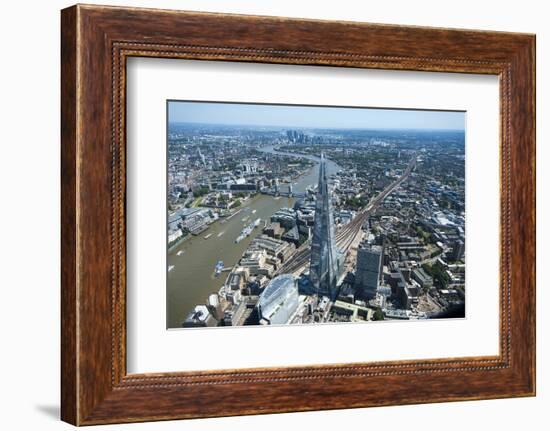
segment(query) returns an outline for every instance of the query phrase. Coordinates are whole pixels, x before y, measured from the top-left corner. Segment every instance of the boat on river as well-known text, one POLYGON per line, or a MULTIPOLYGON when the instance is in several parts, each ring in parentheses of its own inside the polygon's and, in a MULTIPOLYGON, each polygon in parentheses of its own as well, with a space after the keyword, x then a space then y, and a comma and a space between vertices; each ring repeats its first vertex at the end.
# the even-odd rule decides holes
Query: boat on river
POLYGON ((259 218, 253 222, 249 224, 241 231, 240 235, 236 238, 235 242, 238 243, 250 235, 253 230, 260 225, 261 219, 259 218))
POLYGON ((215 277, 217 277, 220 275, 224 268, 224 264, 222 260, 218 260, 215 266, 215 277))

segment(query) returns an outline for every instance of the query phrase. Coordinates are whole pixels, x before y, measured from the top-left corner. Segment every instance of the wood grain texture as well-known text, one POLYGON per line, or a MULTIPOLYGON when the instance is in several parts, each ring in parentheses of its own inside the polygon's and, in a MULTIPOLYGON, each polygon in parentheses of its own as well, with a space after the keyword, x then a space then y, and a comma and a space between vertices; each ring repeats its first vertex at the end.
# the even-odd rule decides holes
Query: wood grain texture
POLYGON ((61 361, 62 365, 61 376, 61 415, 67 422, 76 423, 78 414, 77 376, 78 372, 77 355, 77 341, 76 256, 76 215, 77 211, 76 200, 76 126, 77 122, 76 113, 76 82, 77 44, 76 9, 72 8, 62 13, 61 30, 61 192, 61 253, 62 257, 61 276, 62 287, 61 292, 61 361))
POLYGON ((62 419, 76 425, 357 407, 535 395, 535 194, 534 89, 535 39, 533 35, 322 21, 93 6, 75 6, 62 12, 62 419), (494 74, 500 76, 501 136, 500 354, 495 357, 444 358, 428 360, 298 367, 126 375, 125 324, 126 272, 125 249, 126 60, 129 56, 333 66, 387 69, 494 74))

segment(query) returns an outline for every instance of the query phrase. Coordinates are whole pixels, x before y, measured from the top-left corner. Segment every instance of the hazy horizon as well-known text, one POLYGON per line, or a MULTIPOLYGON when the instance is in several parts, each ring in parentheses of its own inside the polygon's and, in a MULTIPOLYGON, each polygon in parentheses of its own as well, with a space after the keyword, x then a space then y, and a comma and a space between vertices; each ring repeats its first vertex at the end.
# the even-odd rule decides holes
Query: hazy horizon
POLYGON ((378 108, 319 106, 290 105, 189 101, 178 101, 168 100, 168 124, 189 124, 204 125, 285 128, 359 130, 402 130, 465 131, 465 111, 444 111, 378 108))

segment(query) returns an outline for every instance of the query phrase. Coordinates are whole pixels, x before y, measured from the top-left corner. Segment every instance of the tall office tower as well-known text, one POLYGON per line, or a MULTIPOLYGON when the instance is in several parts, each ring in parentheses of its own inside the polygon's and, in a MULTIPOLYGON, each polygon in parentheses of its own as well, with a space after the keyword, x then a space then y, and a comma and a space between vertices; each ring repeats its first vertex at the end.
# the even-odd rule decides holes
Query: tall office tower
POLYGON ((335 240, 333 215, 331 202, 329 192, 326 164, 324 154, 321 154, 321 159, 319 167, 319 178, 318 187, 316 195, 315 214, 311 249, 310 272, 310 278, 315 293, 320 296, 327 296, 333 300, 338 296, 337 287, 338 267, 339 263, 335 240))
POLYGON ((463 258, 464 254, 464 243, 465 242, 460 239, 459 239, 454 242, 452 249, 451 256, 454 261, 459 260, 463 258))
POLYGON ((361 243, 357 251, 357 258, 355 280, 357 295, 366 299, 371 299, 375 297, 379 286, 380 274, 382 262, 382 247, 365 243, 361 243))

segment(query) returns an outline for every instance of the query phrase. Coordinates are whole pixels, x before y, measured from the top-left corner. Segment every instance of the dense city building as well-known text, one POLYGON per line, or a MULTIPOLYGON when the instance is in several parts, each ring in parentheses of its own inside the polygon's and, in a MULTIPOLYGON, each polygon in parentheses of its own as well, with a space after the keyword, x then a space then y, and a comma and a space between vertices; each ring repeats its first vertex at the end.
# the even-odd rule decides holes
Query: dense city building
POLYGON ((403 320, 464 316, 466 270, 464 131, 306 129, 190 124, 169 124, 168 141, 168 213, 167 217, 168 271, 168 318, 170 327, 203 328, 221 326, 302 324, 336 322, 365 322, 375 320, 403 320))
POLYGON ((267 286, 260 296, 257 306, 261 324, 267 324, 272 325, 288 323, 290 319, 296 311, 299 303, 298 290, 296 281, 292 275, 285 274, 275 277, 267 286))

